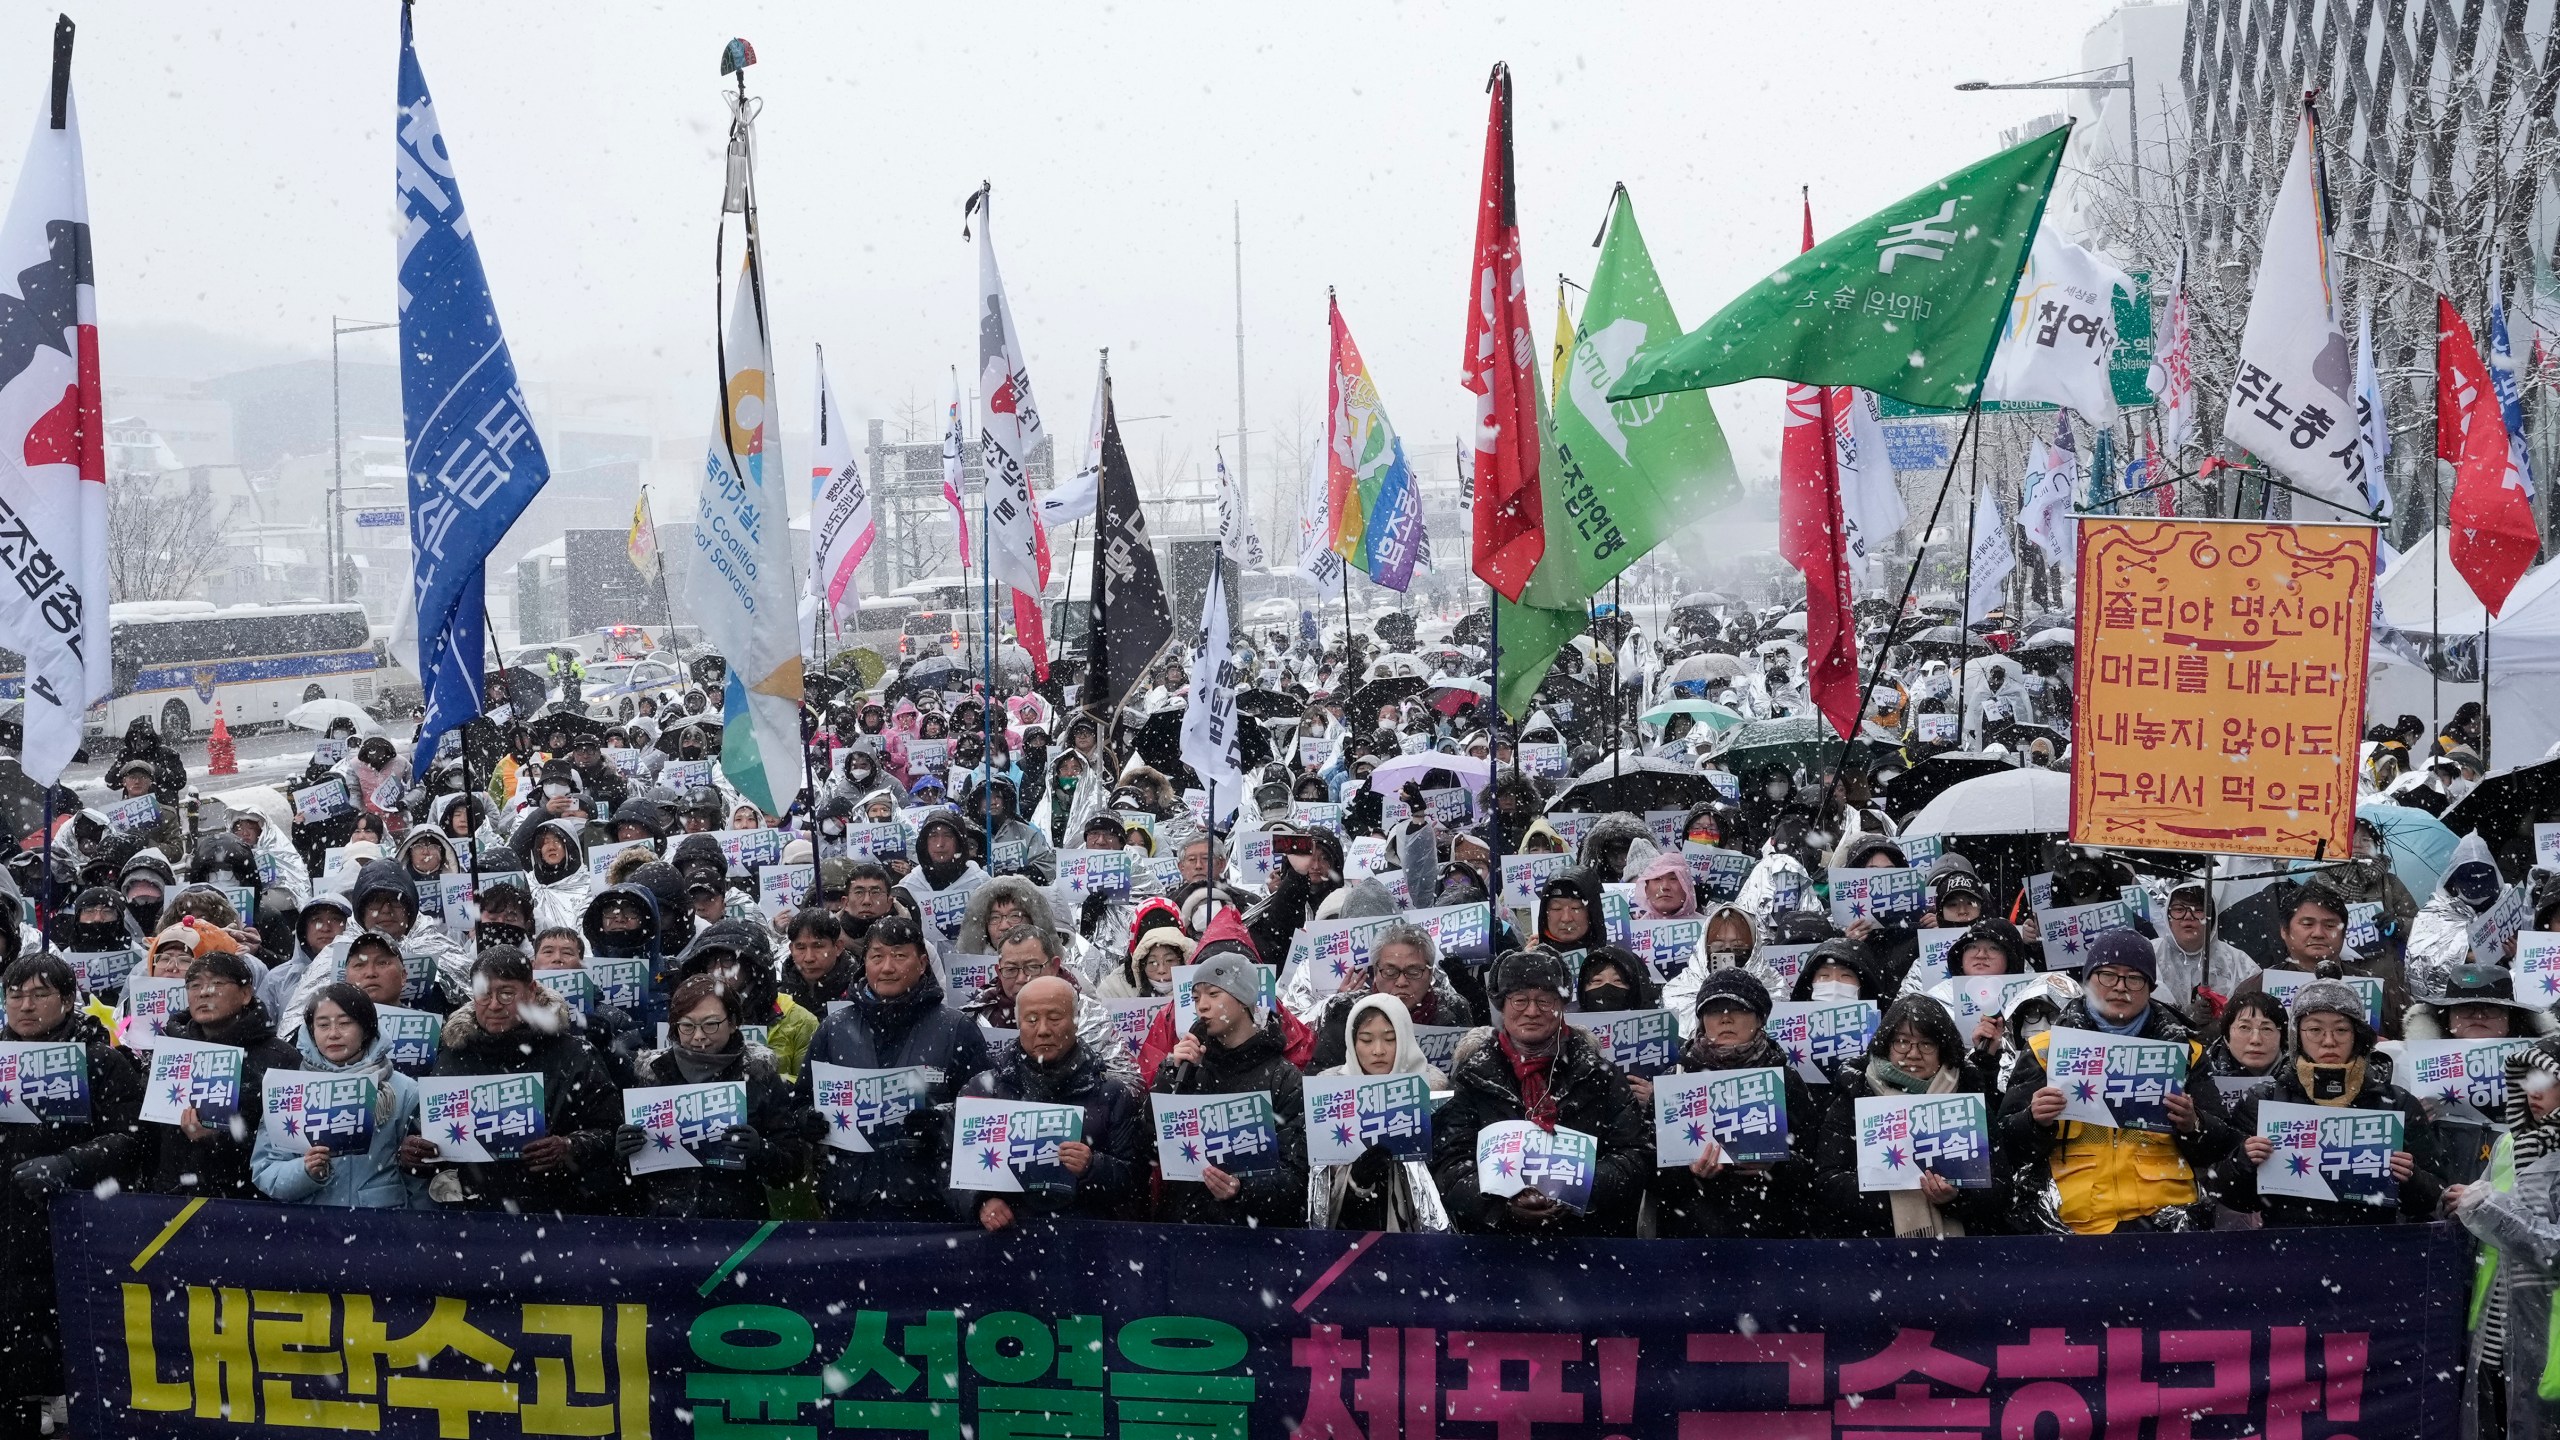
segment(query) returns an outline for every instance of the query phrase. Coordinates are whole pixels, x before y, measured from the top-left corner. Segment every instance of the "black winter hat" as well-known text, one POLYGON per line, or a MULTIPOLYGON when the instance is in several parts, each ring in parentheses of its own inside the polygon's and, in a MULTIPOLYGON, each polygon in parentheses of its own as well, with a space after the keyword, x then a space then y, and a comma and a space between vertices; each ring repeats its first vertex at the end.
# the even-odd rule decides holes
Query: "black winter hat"
POLYGON ((1489 1002, 1498 1009, 1509 994, 1521 990, 1544 989, 1569 999, 1575 991, 1574 976, 1562 957, 1543 945, 1507 953, 1496 960, 1487 975, 1486 992, 1489 1002))
POLYGON ((1694 1009, 1695 1014, 1702 1015, 1715 1003, 1738 1004, 1748 1009, 1764 1024, 1772 1013, 1773 1003, 1766 987, 1758 978, 1742 967, 1734 966, 1710 972, 1702 981, 1694 1009))

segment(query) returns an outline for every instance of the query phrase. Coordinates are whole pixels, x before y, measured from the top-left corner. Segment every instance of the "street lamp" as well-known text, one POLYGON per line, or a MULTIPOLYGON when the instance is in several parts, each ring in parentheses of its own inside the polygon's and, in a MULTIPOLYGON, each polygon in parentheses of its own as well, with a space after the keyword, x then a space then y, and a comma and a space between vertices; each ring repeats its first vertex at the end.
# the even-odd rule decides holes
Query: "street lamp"
POLYGON ((333 472, 329 493, 328 518, 328 598, 334 603, 340 600, 343 539, 343 497, 344 484, 340 338, 349 334, 397 328, 397 322, 350 321, 332 314, 332 360, 333 472))
POLYGON ((2139 136, 2135 89, 2135 69, 2133 60, 2129 58, 2098 70, 2078 72, 2031 82, 2000 83, 1978 80, 1958 82, 1953 88, 1961 92, 2040 90, 2093 91, 2123 90, 2126 94, 2128 126, 2132 157, 2138 164, 2139 136), (2119 68, 2124 72, 2121 78, 2086 78, 2119 68))

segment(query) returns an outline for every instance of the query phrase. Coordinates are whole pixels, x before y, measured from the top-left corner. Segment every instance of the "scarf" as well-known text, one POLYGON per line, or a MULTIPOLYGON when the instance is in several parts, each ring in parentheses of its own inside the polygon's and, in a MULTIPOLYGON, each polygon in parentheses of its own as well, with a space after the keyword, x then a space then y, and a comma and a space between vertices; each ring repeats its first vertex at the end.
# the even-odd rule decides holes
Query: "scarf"
POLYGON ((2109 1021, 2092 1006, 2085 1007, 2090 1026, 2103 1033, 2123 1037, 2135 1036, 2150 1018, 2151 1008, 2147 1003, 2144 1008, 2128 1021, 2120 1023, 2109 1021))
MULTIPOLYGON (((1896 1238, 1953 1238, 1967 1234, 1961 1220, 1931 1203, 1919 1189, 1888 1191, 1896 1238)), ((1955 1066, 1944 1066, 1924 1082, 1879 1057, 1870 1057, 1864 1073, 1877 1094, 1943 1094, 1955 1091, 1960 1073, 1955 1066)))
POLYGON ((1498 1047, 1519 1078, 1524 1118, 1544 1130, 1553 1131, 1557 1123, 1557 1105, 1551 1090, 1552 1068, 1560 1048, 1551 1048, 1544 1054, 1525 1054, 1506 1032, 1497 1028, 1495 1034, 1498 1047))
POLYGON ((1692 1039, 1684 1051, 1682 1068, 1693 1072, 1765 1067, 1785 1068, 1788 1063, 1781 1048, 1764 1031, 1754 1035, 1753 1039, 1734 1046, 1715 1046, 1706 1041, 1702 1033, 1692 1039))
POLYGON ((2314 1105, 2338 1108, 2349 1107, 2361 1092, 2366 1079, 2367 1059, 2359 1055, 2344 1067, 2316 1066, 2306 1059, 2298 1058, 2294 1061, 2295 1076, 2314 1105))
POLYGON ((729 1047, 719 1052, 700 1052, 679 1044, 671 1046, 668 1052, 685 1084, 700 1084, 734 1078, 741 1069, 744 1057, 744 1042, 740 1035, 733 1033, 729 1047))

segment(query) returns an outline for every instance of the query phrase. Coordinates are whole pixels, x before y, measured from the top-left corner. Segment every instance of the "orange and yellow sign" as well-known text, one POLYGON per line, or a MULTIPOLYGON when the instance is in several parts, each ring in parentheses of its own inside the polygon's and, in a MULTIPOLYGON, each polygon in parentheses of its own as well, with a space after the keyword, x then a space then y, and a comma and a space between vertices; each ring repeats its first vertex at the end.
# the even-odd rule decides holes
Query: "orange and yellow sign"
POLYGON ((2345 857, 2352 850, 2356 756, 2367 676, 2377 532, 2369 526, 2084 517, 2079 522, 2079 591, 2072 777, 2072 839, 2086 845, 2298 857, 2345 857))

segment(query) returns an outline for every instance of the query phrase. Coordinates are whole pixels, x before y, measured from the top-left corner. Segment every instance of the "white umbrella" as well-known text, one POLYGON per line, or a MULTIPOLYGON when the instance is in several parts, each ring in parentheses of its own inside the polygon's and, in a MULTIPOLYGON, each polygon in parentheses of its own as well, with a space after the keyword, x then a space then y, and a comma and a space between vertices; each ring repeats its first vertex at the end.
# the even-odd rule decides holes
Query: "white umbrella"
POLYGON ((1809 617, 1803 612, 1795 612, 1782 617, 1774 627, 1780 631, 1800 635, 1806 634, 1809 626, 1809 617))
POLYGON ((1371 774, 1369 788, 1383 795, 1396 794, 1407 780, 1419 782, 1431 770, 1444 770, 1474 784, 1474 788, 1481 788, 1490 779, 1490 762, 1485 759, 1459 754, 1427 750, 1389 759, 1377 766, 1371 774))
POLYGON ((288 713, 285 719, 288 726, 324 734, 333 722, 344 721, 353 725, 359 738, 370 738, 383 733, 374 720, 359 706, 348 700, 326 697, 304 703, 288 713))
POLYGON ((2070 826, 2071 784, 2067 773, 2037 768, 2026 768, 1962 781, 1940 793, 1904 826, 1901 834, 1910 837, 2047 833, 2067 832, 2070 826))

